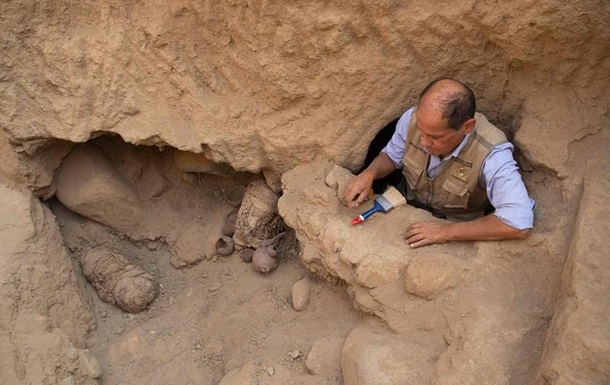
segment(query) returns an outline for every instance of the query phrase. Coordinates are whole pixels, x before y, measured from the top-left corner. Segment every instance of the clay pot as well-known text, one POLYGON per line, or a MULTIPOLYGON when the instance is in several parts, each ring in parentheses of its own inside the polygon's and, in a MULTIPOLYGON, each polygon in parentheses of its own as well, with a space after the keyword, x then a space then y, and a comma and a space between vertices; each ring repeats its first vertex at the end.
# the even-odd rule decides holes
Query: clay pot
POLYGON ((216 245, 216 250, 218 254, 223 256, 227 256, 233 253, 235 247, 234 242, 232 238, 228 236, 221 236, 217 241, 215 247, 216 245))
POLYGON ((252 258, 252 262, 254 270, 262 274, 266 274, 276 269, 278 265, 277 255, 279 250, 274 246, 265 246, 257 248, 255 251, 252 258))
POLYGON ((241 260, 246 263, 251 263, 253 258, 254 250, 252 249, 247 248, 242 250, 241 250, 238 255, 241 260))
POLYGON ((277 205, 279 196, 271 190, 264 180, 257 180, 250 183, 247 188, 244 195, 243 201, 239 210, 234 237, 236 244, 246 247, 255 248, 265 246, 262 242, 274 237, 284 229, 284 224, 282 219, 277 213, 277 205))
POLYGON ((246 189, 246 187, 242 185, 238 185, 236 186, 230 190, 226 197, 226 201, 231 205, 235 207, 239 207, 241 205, 246 189))
POLYGON ((233 224, 225 224, 221 230, 222 235, 230 237, 232 237, 235 232, 235 225, 233 224))
POLYGON ((235 209, 231 211, 225 216, 225 222, 226 224, 235 225, 238 217, 238 211, 239 210, 235 209))

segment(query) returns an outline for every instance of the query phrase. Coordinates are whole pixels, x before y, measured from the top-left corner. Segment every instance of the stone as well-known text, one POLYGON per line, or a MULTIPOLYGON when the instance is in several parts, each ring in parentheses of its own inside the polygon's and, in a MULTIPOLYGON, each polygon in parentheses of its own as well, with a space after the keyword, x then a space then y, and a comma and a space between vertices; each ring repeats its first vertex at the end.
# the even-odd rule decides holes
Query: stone
POLYGON ((0 175, 0 268, 0 321, 2 331, 0 335, 0 382, 8 384, 58 384, 65 380, 70 381, 68 373, 77 363, 78 351, 74 357, 74 346, 85 346, 90 331, 94 328, 92 312, 81 290, 81 285, 75 274, 72 259, 68 252, 55 218, 51 211, 29 192, 0 175))
POLYGON ((345 190, 346 186, 350 179, 355 176, 350 171, 345 168, 338 165, 335 165, 327 174, 325 179, 325 183, 327 186, 332 188, 336 191, 337 197, 341 202, 343 204, 347 206, 347 202, 345 202, 345 190))
POLYGON ((445 347, 444 342, 433 337, 414 332, 404 335, 398 335, 366 327, 357 327, 348 336, 343 347, 341 358, 341 368, 345 385, 387 385, 426 384, 430 383, 434 375, 434 363, 445 347))
POLYGON ((292 303, 294 309, 298 311, 302 311, 306 309, 309 303, 312 284, 308 278, 304 278, 294 283, 291 289, 292 303))
POLYGON ((97 359, 86 349, 79 351, 80 362, 82 372, 90 378, 95 379, 99 378, 102 374, 102 370, 100 365, 97 359))
POLYGON ((341 376, 341 354, 345 338, 337 336, 330 336, 315 341, 305 361, 305 367, 310 373, 315 375, 336 376, 341 376))
POLYGON ((120 174, 106 154, 96 147, 91 145, 80 145, 73 148, 71 152, 64 158, 57 179, 57 198, 69 209, 81 215, 123 232, 133 231, 137 228, 144 215, 142 204, 133 186, 120 174))
POLYGON ((272 169, 263 169, 262 172, 264 177, 267 184, 273 192, 279 195, 282 192, 281 175, 277 172, 272 169))
POLYGON ((3 130, 0 130, 0 175, 2 175, 16 184, 21 185, 26 185, 27 180, 19 168, 20 164, 18 155, 14 150, 10 144, 8 138, 3 130))
POLYGON ((210 292, 214 292, 222 288, 223 287, 222 283, 218 282, 214 282, 216 283, 212 283, 208 289, 210 292))
POLYGON ((445 291, 458 285, 464 278, 467 272, 467 266, 464 261, 456 257, 446 254, 425 254, 416 256, 410 261, 404 274, 404 284, 405 290, 409 293, 428 300, 432 300, 436 298, 445 291))
POLYGON ((202 238, 202 234, 206 234, 206 228, 194 223, 183 227, 175 242, 170 250, 170 261, 173 266, 177 268, 182 268, 194 265, 209 256, 211 257, 215 252, 214 243, 206 240, 202 238))
POLYGON ((380 252, 374 252, 367 255, 362 260, 356 270, 356 279, 359 285, 369 288, 374 288, 379 287, 400 279, 409 261, 409 259, 404 251, 397 248, 392 248, 386 247, 380 252))
POLYGON ((579 214, 573 232, 572 242, 563 273, 563 286, 549 330, 535 384, 579 385, 610 384, 610 328, 608 322, 610 311, 610 302, 607 297, 610 292, 610 259, 607 254, 610 247, 610 235, 608 196, 610 189, 610 178, 604 174, 608 164, 600 160, 591 160, 599 163, 598 168, 589 178, 596 182, 586 184, 580 200, 579 214))

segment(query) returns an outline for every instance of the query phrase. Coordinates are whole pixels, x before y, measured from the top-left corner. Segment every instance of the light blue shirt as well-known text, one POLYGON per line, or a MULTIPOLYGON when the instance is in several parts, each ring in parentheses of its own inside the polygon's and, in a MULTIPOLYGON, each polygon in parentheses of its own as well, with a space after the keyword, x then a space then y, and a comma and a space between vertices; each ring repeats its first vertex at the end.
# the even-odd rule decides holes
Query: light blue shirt
MULTIPOLYGON (((507 225, 519 229, 528 229, 533 227, 533 210, 536 203, 529 197, 515 161, 512 154, 514 147, 511 143, 506 142, 494 146, 483 162, 479 177, 479 186, 485 189, 489 200, 495 209, 494 215, 507 225)), ((402 169, 409 124, 414 107, 403 114, 397 123, 395 133, 382 152, 386 153, 397 169, 402 169)), ((470 134, 468 134, 449 156, 442 159, 435 155, 431 155, 427 170, 427 176, 433 178, 439 175, 453 158, 457 156, 466 143, 470 134)))

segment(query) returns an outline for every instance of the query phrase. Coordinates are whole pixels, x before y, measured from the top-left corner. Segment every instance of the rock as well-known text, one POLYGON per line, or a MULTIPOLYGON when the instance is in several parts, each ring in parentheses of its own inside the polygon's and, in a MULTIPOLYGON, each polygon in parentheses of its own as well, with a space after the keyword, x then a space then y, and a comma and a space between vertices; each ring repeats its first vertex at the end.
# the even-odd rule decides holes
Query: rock
POLYGON ((99 378, 102 374, 101 366, 96 358, 92 356, 88 349, 80 350, 79 354, 81 367, 82 372, 90 378, 95 379, 99 378))
POLYGON ((222 283, 218 282, 214 282, 216 283, 211 284, 209 288, 207 289, 211 292, 214 292, 222 288, 223 287, 222 283))
POLYGON ((202 238, 202 234, 206 234, 207 229, 196 224, 191 224, 187 226, 184 226, 170 251, 170 261, 173 266, 177 268, 181 268, 194 265, 202 260, 207 256, 211 257, 214 253, 214 244, 203 239, 202 238))
POLYGON ((82 271, 95 288, 101 299, 111 304, 115 304, 127 312, 134 313, 144 310, 156 297, 157 289, 154 278, 140 267, 129 263, 124 256, 104 248, 91 250, 81 258, 82 271))
POLYGON ((426 255, 420 255, 413 258, 408 265, 404 275, 404 284, 405 290, 409 293, 428 300, 434 299, 447 290, 456 286, 463 280, 467 272, 467 267, 464 261, 458 258, 445 254, 430 254, 426 255))
POLYGON ((306 309, 309 303, 312 284, 308 278, 304 278, 294 283, 291 289, 292 301, 293 308, 298 311, 302 311, 306 309))
POLYGON ((598 159, 599 169, 591 175, 589 180, 596 183, 586 183, 580 202, 579 214, 572 233, 572 239, 562 277, 563 283, 555 313, 546 336, 546 342, 535 384, 539 385, 548 384, 592 385, 599 384, 610 384, 610 326, 607 319, 610 314, 610 302, 607 297, 610 292, 610 259, 607 254, 610 247, 610 232, 608 200, 608 191, 610 191, 610 179, 607 175, 603 176, 607 167, 607 162, 598 159))
POLYGON ((271 189, 274 193, 279 194, 282 192, 281 177, 281 175, 275 171, 270 169, 263 169, 262 172, 264 177, 267 184, 271 189))
POLYGON ((328 173, 325 178, 325 182, 327 186, 332 188, 336 191, 338 199, 342 202, 341 203, 347 206, 347 202, 345 202, 345 189, 348 181, 355 176, 350 171, 345 168, 338 165, 335 165, 328 173))
POLYGON ((295 360, 302 356, 302 354, 299 350, 289 351, 288 356, 289 356, 291 360, 295 360))
POLYGON ((137 229, 144 215, 142 205, 134 188, 116 169, 106 154, 96 147, 91 145, 77 145, 63 160, 57 179, 57 198, 69 209, 81 215, 123 232, 128 232, 137 229))
POLYGON ((27 181, 19 168, 19 158, 17 153, 13 150, 4 131, 0 129, 0 175, 3 175, 16 184, 21 185, 25 185, 27 181))
POLYGON ((68 376, 61 381, 59 385, 75 385, 75 381, 73 376, 68 376))
POLYGON ((143 200, 159 197, 172 187, 172 183, 165 178, 153 164, 151 164, 144 168, 142 174, 138 180, 137 187, 138 194, 143 200))
MULTIPOLYGON (((68 252, 54 215, 44 204, 29 191, 15 185, 0 175, 0 330, 0 384, 58 384, 69 376, 75 369, 78 355, 73 346, 84 346, 94 325, 92 314, 82 288, 76 275, 72 259, 68 252)), ((72 373, 76 382, 82 377, 72 373)))
POLYGON ((273 376, 275 373, 275 369, 272 367, 268 367, 267 366, 266 371, 269 376, 273 376))
POLYGON ((263 180, 256 180, 249 184, 246 191, 240 208, 238 214, 234 239, 237 244, 256 248, 262 246, 265 240, 271 239, 280 233, 283 227, 283 222, 277 213, 277 207, 278 197, 267 185, 263 180))
POLYGON ((315 375, 336 376, 341 376, 341 354, 345 338, 334 336, 330 336, 318 340, 314 342, 305 362, 305 366, 309 372, 315 375))
POLYGON ((421 384, 430 384, 434 374, 434 364, 445 347, 444 341, 434 337, 415 332, 411 332, 406 335, 398 335, 365 327, 357 327, 348 336, 343 347, 341 358, 341 367, 345 385, 369 385, 373 384, 388 385, 421 384))
POLYGON ((376 288, 397 280, 401 278, 409 261, 404 252, 397 248, 391 248, 387 247, 381 252, 372 252, 363 259, 356 270, 356 279, 359 285, 369 288, 376 288))

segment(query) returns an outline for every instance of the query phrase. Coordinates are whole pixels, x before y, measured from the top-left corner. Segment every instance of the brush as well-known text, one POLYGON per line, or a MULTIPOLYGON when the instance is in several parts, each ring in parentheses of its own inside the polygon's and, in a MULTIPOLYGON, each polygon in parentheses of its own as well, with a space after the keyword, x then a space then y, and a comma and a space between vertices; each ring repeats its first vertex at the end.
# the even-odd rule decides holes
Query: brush
POLYGON ((373 214, 377 212, 387 212, 395 207, 403 205, 407 203, 405 197, 394 187, 390 186, 383 194, 379 196, 374 199, 374 204, 372 208, 359 215, 352 220, 351 224, 354 225, 358 224, 362 222, 373 214))

